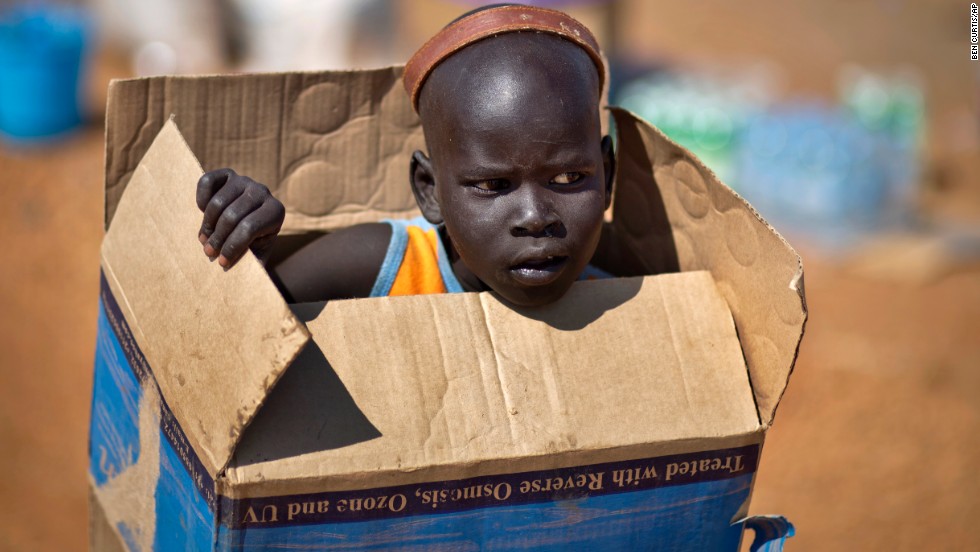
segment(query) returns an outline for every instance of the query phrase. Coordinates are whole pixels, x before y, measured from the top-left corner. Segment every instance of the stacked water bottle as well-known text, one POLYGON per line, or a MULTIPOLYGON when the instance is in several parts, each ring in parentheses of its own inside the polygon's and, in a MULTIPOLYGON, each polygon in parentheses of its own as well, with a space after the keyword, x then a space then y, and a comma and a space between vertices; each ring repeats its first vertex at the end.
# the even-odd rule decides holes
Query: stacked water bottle
POLYGON ((849 246, 868 233, 905 222, 911 212, 917 179, 924 110, 921 88, 908 76, 883 76, 851 67, 842 70, 839 106, 809 101, 775 101, 768 80, 744 76, 727 80, 671 74, 652 75, 623 86, 618 103, 644 117, 703 160, 723 180, 749 200, 767 219, 790 233, 802 234, 826 246, 849 246))

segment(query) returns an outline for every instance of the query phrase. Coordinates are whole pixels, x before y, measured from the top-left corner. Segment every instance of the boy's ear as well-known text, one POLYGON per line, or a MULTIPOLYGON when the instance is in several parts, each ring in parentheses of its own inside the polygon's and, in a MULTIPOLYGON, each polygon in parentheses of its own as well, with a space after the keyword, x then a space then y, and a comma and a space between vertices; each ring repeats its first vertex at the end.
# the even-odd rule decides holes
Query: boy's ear
POLYGON ((434 175, 430 159, 420 151, 416 150, 412 156, 410 166, 410 174, 411 186, 418 205, 425 219, 429 222, 436 225, 444 222, 436 195, 434 175))
POLYGON ((613 144, 611 136, 607 135, 602 138, 601 145, 605 183, 605 210, 610 207, 612 199, 615 170, 615 165, 616 161, 613 149, 613 144))

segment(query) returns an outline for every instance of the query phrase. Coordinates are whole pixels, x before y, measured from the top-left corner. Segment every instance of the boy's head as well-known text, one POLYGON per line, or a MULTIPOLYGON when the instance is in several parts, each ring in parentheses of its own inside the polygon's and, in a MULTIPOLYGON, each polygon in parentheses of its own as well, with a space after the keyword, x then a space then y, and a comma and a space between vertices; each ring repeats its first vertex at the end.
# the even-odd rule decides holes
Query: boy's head
MULTIPOLYGON (((442 58, 417 83, 413 99, 423 123, 429 156, 415 151, 412 162, 412 185, 424 216, 432 223, 444 223, 448 237, 463 266, 456 265, 457 273, 477 286, 491 288, 513 304, 538 306, 561 298, 589 262, 598 244, 604 213, 610 202, 613 163, 610 138, 601 136, 599 106, 603 74, 597 50, 552 33, 522 30, 482 38, 442 58)), ((556 28, 578 33, 589 31, 563 14, 531 7, 531 15, 557 17, 556 28)), ((484 15, 504 8, 504 20, 522 21, 520 7, 511 6, 479 12, 484 15)), ((441 35, 470 19, 465 17, 446 28, 441 35)), ((418 54, 405 71, 410 76, 418 54)))

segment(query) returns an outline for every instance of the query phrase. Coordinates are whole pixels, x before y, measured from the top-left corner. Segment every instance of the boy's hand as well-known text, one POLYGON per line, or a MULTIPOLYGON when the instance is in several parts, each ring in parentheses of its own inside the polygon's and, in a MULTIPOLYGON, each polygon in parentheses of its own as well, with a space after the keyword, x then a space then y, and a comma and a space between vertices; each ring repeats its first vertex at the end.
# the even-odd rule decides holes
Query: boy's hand
POLYGON ((198 181, 196 198, 198 207, 204 212, 199 238, 204 247, 204 252, 212 261, 217 258, 221 266, 228 268, 235 264, 249 247, 261 261, 264 261, 284 221, 285 211, 283 204, 273 197, 267 187, 247 177, 236 174, 232 169, 224 168, 205 173, 198 181))

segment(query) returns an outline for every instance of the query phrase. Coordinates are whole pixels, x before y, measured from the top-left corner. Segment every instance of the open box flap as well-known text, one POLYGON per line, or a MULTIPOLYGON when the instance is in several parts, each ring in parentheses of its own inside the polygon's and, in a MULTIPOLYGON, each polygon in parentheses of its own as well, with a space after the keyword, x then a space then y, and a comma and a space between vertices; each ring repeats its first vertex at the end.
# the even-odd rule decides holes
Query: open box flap
POLYGON ((748 203, 720 181, 700 160, 648 123, 621 108, 612 108, 618 134, 617 172, 612 221, 606 242, 622 246, 610 256, 624 274, 641 274, 701 270, 709 270, 729 306, 737 328, 762 423, 770 425, 793 368, 807 315, 804 293, 802 261, 795 251, 748 203))
POLYGON ((303 488, 303 479, 328 478, 332 487, 352 485, 359 478, 399 477, 421 469, 456 469, 443 477, 465 477, 467 469, 493 461, 589 451, 608 460, 611 450, 669 442, 716 439, 759 432, 760 425, 731 316, 709 273, 703 271, 655 276, 579 282, 558 302, 539 308, 513 308, 488 292, 333 301, 303 316, 314 340, 287 371, 246 433, 226 474, 233 491, 274 494, 315 492, 316 481, 303 488))
MULTIPOLYGON (((410 151, 425 147, 420 124, 399 84, 400 66, 378 70, 195 77, 158 77, 114 82, 110 87, 106 131, 106 224, 117 216, 122 192, 146 171, 136 167, 171 112, 185 128, 184 136, 209 169, 228 165, 269 185, 288 208, 284 233, 331 229, 387 217, 404 218, 417 212, 407 181, 410 151)), ((740 198, 723 185, 690 154, 626 111, 613 110, 619 129, 619 164, 614 217, 605 241, 619 244, 626 275, 709 269, 735 318, 763 425, 770 422, 791 370, 806 314, 802 291, 802 270, 796 253, 740 198)), ((257 265, 248 269, 250 276, 239 275, 241 266, 222 276, 243 280, 221 280, 222 289, 265 289, 260 294, 276 321, 293 324, 264 272, 257 265)), ((135 294, 132 279, 143 277, 129 250, 134 238, 117 229, 106 249, 109 270, 134 272, 121 288, 135 294)), ((171 247, 189 248, 200 270, 221 270, 206 263, 193 236, 158 248, 168 255, 146 258, 145 266, 170 267, 171 247)), ((271 386, 288 361, 279 366, 251 367, 264 373, 250 375, 271 386)), ((195 225, 186 235, 194 236, 200 220, 191 191, 181 196, 195 225)), ((247 306, 233 306, 240 320, 252 320, 256 307, 250 295, 247 306)), ((155 223, 136 209, 124 226, 155 223)), ((160 220, 158 238, 173 234, 173 222, 160 220)), ((182 325, 161 323, 164 328, 199 328, 196 319, 182 325)), ((189 159, 194 159, 174 129, 172 137, 189 159)), ((227 420, 234 420, 239 408, 229 399, 227 420)), ((241 423, 224 422, 240 429, 254 410, 250 404, 241 423)), ((243 391, 234 398, 261 401, 259 396, 243 391)), ((229 449, 211 459, 218 468, 229 449)), ((215 386, 222 390, 229 385, 251 385, 244 380, 215 386)), ((174 171, 166 161, 157 161, 160 170, 174 171)), ((193 167, 193 182, 202 169, 194 160, 193 167)), ((148 313, 137 313, 141 326, 148 313)), ((228 437, 224 445, 233 446, 235 437, 228 437)), ((151 300, 159 302, 167 297, 162 293, 151 300)))
POLYGON ((103 268, 138 343, 149 363, 164 399, 208 471, 214 476, 225 467, 244 429, 252 419, 265 396, 310 337, 304 325, 296 319, 258 261, 248 252, 232 270, 226 272, 216 263, 209 262, 196 238, 202 217, 195 200, 196 184, 203 171, 172 120, 166 123, 136 169, 120 201, 102 246, 103 268))

